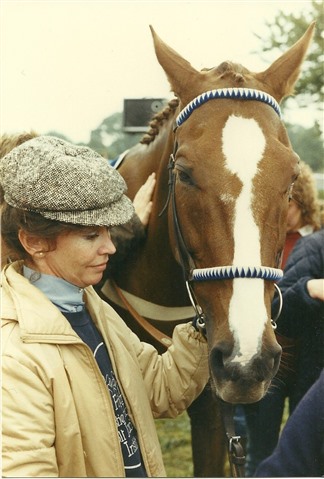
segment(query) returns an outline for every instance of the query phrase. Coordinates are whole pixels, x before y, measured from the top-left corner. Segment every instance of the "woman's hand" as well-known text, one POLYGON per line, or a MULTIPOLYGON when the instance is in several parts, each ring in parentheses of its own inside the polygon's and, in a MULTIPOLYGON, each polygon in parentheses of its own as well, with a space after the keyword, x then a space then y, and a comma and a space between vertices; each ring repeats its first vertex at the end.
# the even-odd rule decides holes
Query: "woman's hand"
POLYGON ((145 226, 148 224, 149 218, 152 208, 153 203, 151 199, 153 194, 154 189, 156 182, 156 174, 152 173, 147 179, 145 183, 139 189, 134 198, 133 203, 135 211, 143 225, 145 226))

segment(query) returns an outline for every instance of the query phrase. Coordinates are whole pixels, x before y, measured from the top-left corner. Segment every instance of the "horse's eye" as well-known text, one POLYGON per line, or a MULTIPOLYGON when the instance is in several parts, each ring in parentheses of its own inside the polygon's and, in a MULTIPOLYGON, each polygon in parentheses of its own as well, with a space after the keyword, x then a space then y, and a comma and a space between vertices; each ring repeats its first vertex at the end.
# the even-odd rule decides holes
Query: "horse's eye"
POLYGON ((193 182, 192 179, 188 172, 187 172, 183 169, 179 167, 176 168, 176 169, 178 177, 179 180, 184 183, 191 184, 192 186, 193 182))

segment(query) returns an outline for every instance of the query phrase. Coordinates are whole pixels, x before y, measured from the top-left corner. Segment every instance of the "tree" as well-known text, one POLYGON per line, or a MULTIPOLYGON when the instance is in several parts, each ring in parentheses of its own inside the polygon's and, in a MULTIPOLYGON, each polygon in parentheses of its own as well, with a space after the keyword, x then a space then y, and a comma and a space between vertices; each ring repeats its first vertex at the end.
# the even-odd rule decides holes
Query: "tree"
POLYGON ((71 141, 68 137, 61 133, 55 130, 51 130, 47 132, 46 135, 51 136, 53 136, 69 142, 71 142, 71 141))
POLYGON ((301 159, 309 165, 314 172, 324 172, 323 157, 323 147, 320 135, 319 125, 315 123, 313 127, 309 128, 305 128, 300 125, 286 125, 290 140, 294 149, 301 159))
POLYGON ((297 97, 296 100, 299 106, 307 106, 310 101, 318 105, 318 109, 322 109, 323 105, 324 90, 323 85, 323 63, 324 57, 323 42, 324 36, 323 32, 324 22, 324 16, 323 1, 313 0, 307 10, 306 6, 302 14, 286 14, 281 11, 277 14, 273 22, 266 20, 266 25, 269 30, 269 36, 267 37, 256 35, 262 44, 262 51, 265 52, 278 50, 282 52, 286 50, 288 46, 292 46, 303 34, 312 21, 316 21, 316 26, 313 40, 303 66, 303 70, 295 89, 297 97))
POLYGON ((324 17, 323 0, 313 0, 301 14, 289 14, 279 11, 273 21, 265 21, 268 29, 268 37, 256 35, 260 39, 261 53, 273 51, 273 54, 277 56, 287 50, 287 47, 291 46, 301 37, 312 22, 316 20, 316 26, 312 43, 305 59, 301 74, 295 88, 296 96, 285 99, 282 105, 283 109, 293 106, 303 108, 313 104, 318 113, 318 120, 314 119, 314 125, 310 128, 305 128, 300 125, 287 125, 288 132, 294 149, 304 161, 310 165, 314 172, 323 171, 323 144, 322 140, 323 128, 323 105, 324 89, 323 85, 324 37, 324 17))
POLYGON ((104 157, 112 160, 124 151, 130 148, 141 140, 142 134, 129 134, 124 132, 122 128, 122 113, 118 112, 106 118, 102 122, 96 129, 91 132, 90 142, 89 142, 88 146, 96 151, 104 157))

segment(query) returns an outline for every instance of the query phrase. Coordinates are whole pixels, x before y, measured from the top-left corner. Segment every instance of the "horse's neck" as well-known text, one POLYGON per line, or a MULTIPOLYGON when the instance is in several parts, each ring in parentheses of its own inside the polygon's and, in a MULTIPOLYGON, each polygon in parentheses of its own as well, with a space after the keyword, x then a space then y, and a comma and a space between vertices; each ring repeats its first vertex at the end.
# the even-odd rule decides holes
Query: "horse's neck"
POLYGON ((130 152, 121 173, 125 177, 127 184, 131 187, 130 196, 132 197, 151 172, 155 171, 157 175, 157 181, 154 195, 153 208, 150 218, 145 241, 136 250, 130 253, 116 279, 119 285, 129 292, 149 301, 166 306, 184 306, 189 304, 187 293, 184 283, 182 270, 175 260, 170 246, 168 224, 168 215, 166 210, 160 217, 160 214, 167 199, 168 191, 168 170, 167 166, 173 147, 173 141, 172 124, 164 131, 149 145, 140 145, 130 152), (130 161, 137 162, 133 167, 128 166, 130 161), (132 158, 132 154, 137 156, 137 160, 132 158))

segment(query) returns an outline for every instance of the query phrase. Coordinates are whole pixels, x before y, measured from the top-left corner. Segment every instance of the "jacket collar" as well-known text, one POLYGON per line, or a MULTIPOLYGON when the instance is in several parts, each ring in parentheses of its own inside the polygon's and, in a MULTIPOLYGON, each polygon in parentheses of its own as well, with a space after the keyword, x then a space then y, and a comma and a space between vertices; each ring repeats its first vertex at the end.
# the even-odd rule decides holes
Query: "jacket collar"
POLYGON ((31 269, 24 265, 23 268, 23 274, 29 281, 32 284, 45 294, 45 295, 61 312, 73 312, 82 311, 84 308, 84 303, 83 298, 84 288, 77 287, 61 278, 43 273, 41 274, 31 269))
POLYGON ((23 261, 17 261, 5 267, 1 273, 3 293, 2 312, 2 318, 5 320, 15 321, 19 322, 22 340, 29 342, 52 342, 59 343, 82 342, 73 330, 69 323, 59 310, 44 294, 44 293, 30 283, 22 274, 23 261))

